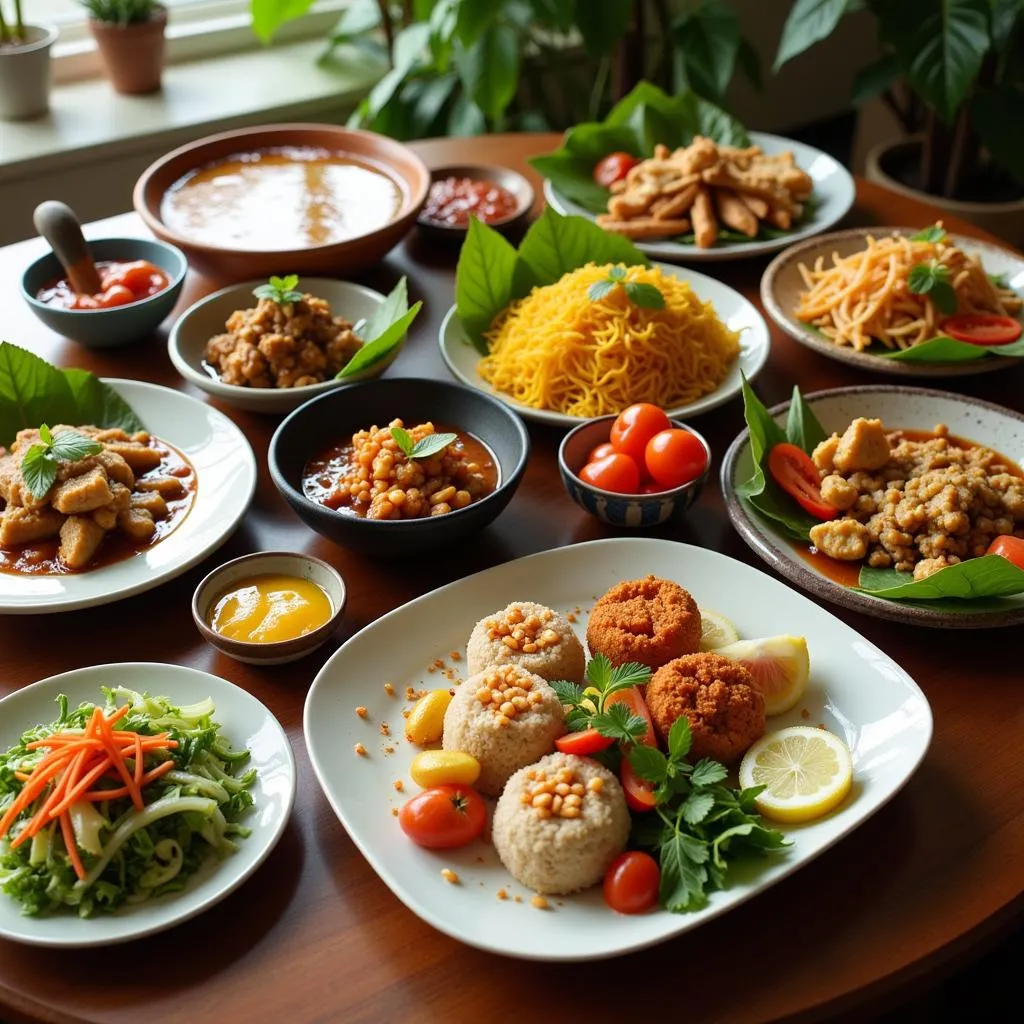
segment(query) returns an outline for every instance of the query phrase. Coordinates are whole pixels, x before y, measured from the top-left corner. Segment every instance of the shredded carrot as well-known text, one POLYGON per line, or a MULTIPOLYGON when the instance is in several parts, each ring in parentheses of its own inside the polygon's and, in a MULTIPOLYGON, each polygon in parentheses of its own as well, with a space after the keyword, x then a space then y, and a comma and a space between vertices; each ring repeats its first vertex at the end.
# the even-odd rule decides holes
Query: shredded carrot
POLYGON ((134 780, 136 787, 141 790, 144 771, 143 758, 143 748, 141 738, 138 733, 135 734, 134 749, 135 764, 134 767, 134 780))
POLYGON ((129 794, 136 809, 142 811, 144 804, 139 789, 136 785, 134 780, 128 771, 123 756, 115 745, 105 719, 100 722, 101 738, 114 765, 128 789, 129 794))
POLYGON ((69 814, 65 812, 59 816, 61 830, 67 852, 79 880, 85 880, 87 874, 78 852, 77 846, 69 814))
MULTIPOLYGON (((127 786, 114 789, 102 790, 91 790, 78 799, 90 802, 97 802, 129 796, 127 786)), ((144 774, 143 779, 143 785, 147 785, 174 768, 174 760, 167 760, 144 774)))

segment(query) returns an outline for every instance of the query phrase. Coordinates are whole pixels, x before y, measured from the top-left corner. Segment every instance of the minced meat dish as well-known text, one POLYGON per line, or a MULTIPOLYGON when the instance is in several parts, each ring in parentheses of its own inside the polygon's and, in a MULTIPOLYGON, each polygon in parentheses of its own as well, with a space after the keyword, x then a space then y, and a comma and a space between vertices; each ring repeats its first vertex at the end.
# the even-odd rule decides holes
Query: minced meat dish
POLYGON ((1008 534, 1024 537, 1024 478, 996 451, 980 446, 963 447, 950 438, 947 426, 936 426, 934 435, 920 441, 898 430, 886 432, 880 420, 857 418, 842 435, 834 434, 817 446, 812 456, 820 472, 822 499, 840 511, 840 517, 811 527, 810 540, 824 554, 840 560, 864 560, 869 566, 911 572, 918 580, 945 566, 983 554, 996 536, 1008 534))
POLYGON ((318 383, 333 377, 346 365, 363 343, 354 333, 352 323, 340 316, 333 316, 329 303, 308 293, 295 302, 281 303, 268 298, 260 298, 255 308, 234 311, 226 324, 227 333, 212 337, 206 345, 205 359, 223 383, 252 388, 290 388, 318 383))

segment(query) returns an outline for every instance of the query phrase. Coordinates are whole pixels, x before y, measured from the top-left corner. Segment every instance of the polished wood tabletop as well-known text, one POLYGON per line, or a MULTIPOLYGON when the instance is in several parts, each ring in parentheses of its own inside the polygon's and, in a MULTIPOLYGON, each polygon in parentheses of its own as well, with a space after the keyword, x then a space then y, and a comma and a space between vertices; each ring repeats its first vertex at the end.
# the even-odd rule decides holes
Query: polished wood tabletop
MULTIPOLYGON (((756 899, 677 939, 609 963, 561 965, 516 962, 470 948, 435 931, 402 905, 362 857, 331 810, 312 773, 301 729, 302 704, 314 675, 342 641, 387 611, 442 584, 527 553, 615 534, 569 501, 557 476, 556 451, 562 431, 531 425, 533 451, 523 482, 507 510, 483 534, 456 550, 407 564, 380 563, 326 542, 303 526, 275 493, 264 459, 277 419, 224 408, 251 440, 260 466, 257 496, 239 528, 220 550, 174 581, 115 605, 54 615, 0 616, 0 695, 64 670, 112 661, 158 661, 190 666, 231 679, 263 701, 285 726, 298 762, 298 795, 292 818, 277 849, 239 890, 202 916, 163 934, 109 950, 51 951, 0 942, 0 1021, 172 1022, 505 1021, 672 1018, 721 1022, 848 1016, 857 1019, 942 976, 1019 919, 1024 900, 1024 757, 1019 638, 1006 631, 929 631, 831 609, 911 672, 931 701, 935 723, 933 745, 916 775, 883 809, 829 851, 756 899), (330 645, 292 665, 257 669, 219 655, 201 639, 190 618, 190 597, 201 576, 223 561, 260 548, 306 551, 329 560, 344 574, 350 590, 344 625, 330 645)), ((139 346, 94 353, 47 332, 17 295, 20 272, 46 247, 36 239, 0 250, 0 335, 62 365, 80 365, 101 375, 145 379, 209 400, 179 378, 168 360, 164 333, 139 346)), ((452 300, 455 254, 413 233, 361 281, 386 292, 402 273, 425 308, 389 375, 449 378, 437 346, 438 327, 452 300)), ((769 405, 787 397, 795 381, 805 390, 884 381, 808 351, 773 327, 771 357, 756 386, 769 405)), ((506 165, 531 174, 526 157, 554 147, 554 135, 507 135, 422 142, 414 146, 430 166, 471 161, 506 165)), ((654 534, 701 545, 764 568, 732 529, 715 482, 684 522, 654 534)), ((925 225, 938 211, 860 181, 850 224, 925 225)), ((948 388, 1021 409, 1024 372, 1019 369, 946 382, 948 388)), ((744 423, 739 399, 698 419, 718 459, 744 423)), ((700 266, 758 302, 764 259, 700 266)), ((89 236, 145 234, 134 213, 89 225, 89 236)), ((192 275, 178 310, 225 282, 192 275)), ((948 228, 984 238, 976 228, 946 216, 948 228)))

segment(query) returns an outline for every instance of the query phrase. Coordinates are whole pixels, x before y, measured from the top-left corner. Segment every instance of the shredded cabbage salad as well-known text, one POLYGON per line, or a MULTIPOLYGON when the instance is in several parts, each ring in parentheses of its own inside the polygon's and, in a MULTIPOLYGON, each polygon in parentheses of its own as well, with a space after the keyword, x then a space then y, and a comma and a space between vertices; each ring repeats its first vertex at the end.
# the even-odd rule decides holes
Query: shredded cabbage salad
MULTIPOLYGON (((118 736, 135 733, 150 737, 169 733, 172 750, 155 747, 142 758, 147 771, 161 765, 159 777, 139 787, 143 805, 140 810, 128 795, 102 799, 102 789, 124 792, 113 770, 99 780, 87 799, 72 803, 66 811, 77 849, 78 873, 69 854, 62 826, 55 819, 19 845, 18 836, 40 812, 55 786, 51 783, 16 816, 0 842, 0 889, 21 904, 24 915, 36 915, 64 906, 75 908, 81 918, 183 889, 208 855, 223 857, 239 849, 234 840, 247 837, 251 830, 238 822, 254 803, 250 790, 257 775, 255 767, 235 774, 250 759, 248 749, 233 750, 213 718, 216 709, 211 698, 189 706, 175 706, 167 697, 155 697, 123 687, 102 688, 105 700, 99 707, 109 715, 125 702, 130 706, 117 723, 118 736), (175 763, 169 769, 162 764, 169 758, 175 763)), ((71 710, 66 695, 58 696, 59 718, 49 725, 38 725, 24 732, 19 743, 0 756, 0 819, 15 803, 27 779, 53 748, 35 745, 57 734, 84 733, 97 705, 86 702, 71 710)), ((130 745, 134 737, 119 741, 130 745)))

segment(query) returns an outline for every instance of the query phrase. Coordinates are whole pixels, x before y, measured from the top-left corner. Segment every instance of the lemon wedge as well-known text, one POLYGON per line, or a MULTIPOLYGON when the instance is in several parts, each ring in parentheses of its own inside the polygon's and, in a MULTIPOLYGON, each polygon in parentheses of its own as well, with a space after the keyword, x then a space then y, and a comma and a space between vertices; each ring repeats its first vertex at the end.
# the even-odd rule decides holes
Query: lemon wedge
POLYGON ((839 805, 851 789, 853 774, 852 757, 844 742, 828 731, 810 726, 792 726, 764 736, 746 752, 739 769, 739 782, 742 788, 763 785, 767 787, 755 800, 756 807, 765 817, 784 822, 805 822, 821 817, 839 805))
POLYGON ((719 613, 709 610, 701 610, 701 636, 699 650, 704 651, 715 650, 739 640, 739 633, 731 621, 719 613))
POLYGON ((777 636, 769 638, 737 641, 718 648, 715 653, 740 661, 751 674, 765 698, 765 712, 768 716, 781 714, 793 708, 804 695, 809 677, 809 655, 805 637, 777 636))

